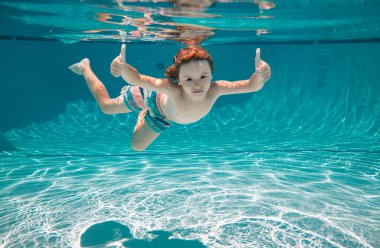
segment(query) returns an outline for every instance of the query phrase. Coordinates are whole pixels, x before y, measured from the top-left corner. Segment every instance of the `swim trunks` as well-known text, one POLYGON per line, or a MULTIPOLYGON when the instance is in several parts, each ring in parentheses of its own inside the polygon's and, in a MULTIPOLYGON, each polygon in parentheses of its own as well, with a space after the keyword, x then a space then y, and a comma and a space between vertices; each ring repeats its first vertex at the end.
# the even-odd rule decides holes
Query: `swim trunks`
POLYGON ((169 119, 164 115, 160 106, 160 100, 161 94, 150 90, 141 88, 137 86, 132 86, 128 85, 123 87, 121 91, 121 95, 123 96, 124 102, 127 108, 134 112, 141 111, 143 109, 147 109, 147 112, 144 118, 148 126, 154 131, 158 133, 163 131, 170 127, 171 124, 169 119))

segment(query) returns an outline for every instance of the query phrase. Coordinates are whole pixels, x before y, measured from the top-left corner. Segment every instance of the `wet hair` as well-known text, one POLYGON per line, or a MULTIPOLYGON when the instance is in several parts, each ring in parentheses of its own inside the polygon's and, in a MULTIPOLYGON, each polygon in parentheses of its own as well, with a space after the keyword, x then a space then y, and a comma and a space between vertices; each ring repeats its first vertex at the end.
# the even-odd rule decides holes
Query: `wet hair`
POLYGON ((203 48, 199 46, 195 45, 191 45, 184 48, 178 51, 178 53, 174 56, 173 60, 173 64, 167 68, 165 72, 165 76, 172 82, 174 83, 178 83, 179 71, 181 66, 184 64, 195 61, 204 60, 208 61, 211 71, 213 71, 214 67, 214 63, 212 58, 210 54, 203 48))

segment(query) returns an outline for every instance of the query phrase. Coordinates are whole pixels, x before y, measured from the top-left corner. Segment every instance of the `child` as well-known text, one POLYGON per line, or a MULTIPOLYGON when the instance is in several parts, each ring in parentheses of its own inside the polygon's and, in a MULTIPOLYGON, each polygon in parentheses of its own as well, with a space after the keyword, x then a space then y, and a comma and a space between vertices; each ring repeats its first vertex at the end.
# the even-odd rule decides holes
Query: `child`
POLYGON ((176 54, 173 60, 173 65, 169 66, 165 72, 166 78, 160 79, 140 74, 136 69, 125 62, 125 44, 121 48, 121 53, 112 61, 110 69, 113 76, 117 77, 121 76, 129 85, 122 88, 120 97, 110 98, 107 90, 91 69, 90 62, 87 58, 69 67, 73 72, 84 76, 89 88, 104 114, 112 114, 127 113, 133 111, 140 111, 134 131, 132 142, 132 148, 137 151, 145 150, 159 135, 163 130, 167 129, 172 121, 181 124, 197 122, 208 114, 219 96, 231 94, 238 94, 259 91, 272 75, 269 65, 260 59, 260 48, 256 50, 255 66, 256 70, 248 80, 231 82, 223 80, 212 82, 212 73, 214 66, 213 60, 207 51, 199 46, 189 46, 182 49, 176 54))

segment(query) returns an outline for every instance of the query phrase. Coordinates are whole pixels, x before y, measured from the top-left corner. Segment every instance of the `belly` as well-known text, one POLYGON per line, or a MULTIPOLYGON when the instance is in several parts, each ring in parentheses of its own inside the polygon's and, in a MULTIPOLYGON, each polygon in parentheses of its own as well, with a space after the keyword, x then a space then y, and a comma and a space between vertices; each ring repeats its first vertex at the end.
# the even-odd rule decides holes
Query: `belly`
POLYGON ((203 117, 207 115, 207 113, 205 114, 201 114, 196 112, 190 113, 192 112, 171 112, 165 113, 165 111, 163 111, 167 118, 179 124, 188 124, 196 122, 203 118, 203 117))

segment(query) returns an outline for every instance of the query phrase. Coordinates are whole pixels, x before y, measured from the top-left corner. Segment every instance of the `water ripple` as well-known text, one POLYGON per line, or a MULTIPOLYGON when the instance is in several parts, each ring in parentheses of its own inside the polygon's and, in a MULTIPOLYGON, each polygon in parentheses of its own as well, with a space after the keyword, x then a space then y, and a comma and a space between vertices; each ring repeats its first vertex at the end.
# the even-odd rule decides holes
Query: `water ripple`
POLYGON ((269 153, 265 156, 244 155, 239 158, 232 154, 213 156, 161 156, 159 160, 149 156, 137 160, 133 157, 109 156, 79 158, 75 157, 46 157, 2 156, 2 163, 13 162, 17 167, 2 167, 2 174, 7 175, 8 185, 0 190, 0 217, 1 243, 8 248, 14 244, 38 246, 48 246, 53 243, 60 247, 70 246, 79 247, 81 233, 94 224, 112 220, 129 227, 134 238, 147 239, 151 236, 150 231, 159 230, 171 231, 174 238, 199 240, 209 247, 250 247, 260 245, 272 247, 282 246, 375 247, 378 239, 380 199, 378 177, 379 169, 377 165, 379 161, 377 154, 364 154, 350 153, 340 154, 338 159, 328 153, 297 153, 277 152, 275 157, 269 153), (29 164, 27 170, 22 162, 29 164), (315 160, 312 156, 318 156, 320 160, 315 160))

